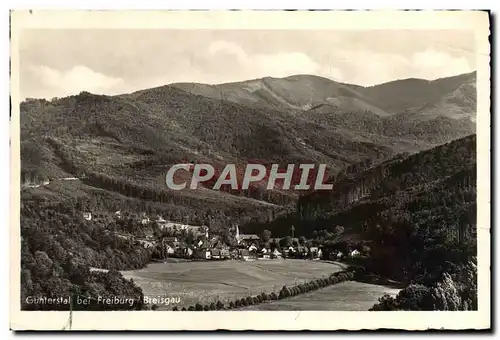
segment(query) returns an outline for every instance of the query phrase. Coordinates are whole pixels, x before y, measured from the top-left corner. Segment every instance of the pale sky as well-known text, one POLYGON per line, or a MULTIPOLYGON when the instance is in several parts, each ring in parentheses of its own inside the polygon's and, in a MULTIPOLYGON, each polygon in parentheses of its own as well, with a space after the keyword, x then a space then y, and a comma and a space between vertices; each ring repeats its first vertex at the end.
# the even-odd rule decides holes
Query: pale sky
POLYGON ((326 30, 322 31, 306 30, 137 30, 38 30, 23 30, 20 42, 20 86, 21 98, 31 97, 44 98, 60 97, 87 91, 94 93, 114 95, 177 82, 194 82, 214 84, 266 77, 284 77, 296 74, 311 74, 326 77, 337 81, 365 86, 374 85, 397 79, 412 78, 435 79, 474 71, 476 67, 473 31, 438 31, 366 30, 354 31, 326 30))

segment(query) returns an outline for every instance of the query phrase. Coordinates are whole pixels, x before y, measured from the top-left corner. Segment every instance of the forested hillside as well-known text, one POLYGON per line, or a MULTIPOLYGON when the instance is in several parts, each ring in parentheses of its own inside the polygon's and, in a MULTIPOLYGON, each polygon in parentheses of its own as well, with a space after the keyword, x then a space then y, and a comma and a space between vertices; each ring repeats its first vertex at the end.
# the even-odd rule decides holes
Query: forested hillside
POLYGON ((86 93, 49 102, 42 100, 21 104, 21 144, 22 178, 24 183, 42 181, 46 179, 76 176, 85 173, 104 173, 108 176, 149 187, 153 186, 164 188, 164 176, 170 165, 177 163, 209 163, 221 168, 228 163, 241 164, 243 168, 249 162, 289 164, 306 163, 325 163, 332 169, 339 169, 348 164, 366 159, 382 159, 394 153, 389 147, 375 144, 368 141, 352 139, 340 133, 303 119, 295 119, 288 113, 252 108, 193 95, 171 87, 161 87, 124 96, 112 97, 94 95, 86 93))
POLYGON ((474 135, 410 156, 402 156, 372 167, 368 164, 361 164, 355 169, 351 167, 335 176, 333 190, 314 192, 299 199, 295 213, 263 225, 251 224, 246 226, 245 231, 256 232, 262 229, 271 229, 274 235, 287 235, 293 223, 296 234, 311 235, 322 230, 333 232, 338 225, 345 227, 345 239, 368 242, 372 248, 370 268, 379 273, 408 280, 431 280, 444 271, 442 267, 470 257, 476 252, 476 137, 474 135))
MULTIPOLYGON (((224 97, 217 98, 202 91, 186 92, 175 87, 189 91, 189 86, 164 86, 118 96, 93 95, 85 92, 73 96, 51 100, 32 100, 21 104, 21 154, 23 183, 38 183, 48 179, 77 176, 83 173, 103 173, 120 181, 127 181, 146 187, 157 186, 164 181, 164 175, 170 165, 181 162, 211 163, 219 170, 227 163, 240 164, 243 169, 247 163, 256 162, 263 164, 278 163, 282 165, 304 163, 327 164, 330 172, 336 172, 352 164, 370 160, 376 164, 400 152, 416 152, 475 132, 474 123, 467 119, 454 119, 404 110, 387 115, 381 114, 371 102, 380 97, 374 89, 335 83, 325 78, 301 75, 282 79, 266 79, 261 81, 273 92, 302 107, 287 111, 280 107, 253 105, 224 97), (317 101, 316 105, 302 105, 302 100, 313 94, 317 101)), ((424 85, 444 95, 438 98, 430 97, 422 102, 435 108, 440 98, 460 90, 460 83, 470 87, 475 75, 464 75, 429 83, 424 85)), ((229 192, 282 205, 295 201, 297 197, 282 192, 264 196, 255 185, 250 192, 229 192)), ((233 89, 239 96, 246 92, 255 95, 260 90, 247 84, 261 83, 257 82, 226 84, 221 87, 233 89)), ((474 111, 475 96, 469 93, 465 101, 455 102, 463 111, 474 111)), ((255 100, 266 103, 260 93, 255 100)), ((382 97, 390 101, 402 99, 382 97)), ((436 93, 427 89, 424 94, 436 93)))
POLYGON ((52 205, 41 202, 24 202, 21 212, 21 304, 23 309, 31 310, 50 309, 69 310, 69 304, 60 303, 56 305, 39 303, 30 303, 27 298, 43 297, 66 298, 79 296, 94 299, 92 305, 74 307, 78 308, 98 310, 107 308, 111 310, 142 308, 142 291, 131 282, 124 279, 117 270, 140 268, 151 261, 151 251, 132 241, 134 240, 119 235, 141 232, 139 226, 128 225, 126 220, 120 224, 91 222, 83 219, 81 207, 74 199, 60 204, 52 205), (96 301, 99 296, 103 298, 117 296, 133 296, 137 301, 132 305, 124 305, 114 304, 107 306, 96 301), (107 273, 90 272, 90 267, 115 269, 107 273))

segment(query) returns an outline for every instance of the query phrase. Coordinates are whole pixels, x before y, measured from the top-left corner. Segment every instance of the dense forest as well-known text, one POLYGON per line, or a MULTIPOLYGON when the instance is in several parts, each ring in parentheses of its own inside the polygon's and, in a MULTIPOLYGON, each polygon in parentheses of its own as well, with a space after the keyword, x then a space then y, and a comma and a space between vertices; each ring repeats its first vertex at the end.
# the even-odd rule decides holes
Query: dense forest
POLYGON ((125 280, 117 270, 140 268, 151 261, 151 251, 118 235, 125 232, 138 231, 137 226, 129 225, 125 222, 121 225, 105 224, 84 220, 78 209, 79 205, 62 204, 52 206, 38 202, 23 203, 21 214, 21 283, 21 300, 23 309, 68 309, 69 305, 52 306, 48 305, 27 303, 27 298, 40 296, 53 297, 85 296, 95 300, 99 296, 131 296, 137 300, 133 306, 109 306, 109 309, 136 309, 142 306, 142 292, 132 282, 125 280), (90 272, 89 267, 115 269, 107 273, 90 272))
POLYGON ((417 283, 412 283, 404 289, 399 292, 395 298, 385 293, 374 306, 369 310, 374 311, 438 311, 473 311, 478 309, 477 272, 477 260, 474 256, 470 261, 456 264, 454 268, 450 268, 451 275, 447 272, 442 273, 439 280, 435 281, 428 286, 417 283))
MULTIPOLYGON (((261 164, 277 163, 281 165, 306 163, 325 164, 333 172, 368 159, 375 163, 388 159, 398 152, 422 150, 474 132, 476 126, 470 121, 440 117, 421 117, 405 111, 403 104, 399 111, 387 116, 370 111, 371 104, 361 110, 328 102, 309 109, 289 111, 274 107, 253 107, 219 97, 215 98, 190 93, 190 88, 180 89, 174 86, 163 86, 118 96, 97 95, 86 92, 63 98, 32 100, 21 103, 21 154, 23 183, 38 183, 47 179, 75 176, 82 172, 102 174, 142 185, 158 185, 158 179, 163 178, 169 165, 186 161, 213 164, 217 169, 229 163, 245 165, 257 161, 261 164)), ((330 90, 342 97, 348 92, 358 99, 379 102, 377 92, 368 88, 359 93, 360 89, 322 79, 298 77, 271 81, 274 85, 269 90, 286 97, 302 98, 300 89, 309 89, 317 92, 317 100, 326 100, 330 90), (293 90, 292 95, 286 90, 290 85, 293 90)), ((297 196, 277 190, 270 193, 264 192, 261 187, 254 185, 246 192, 226 190, 223 195, 228 193, 282 205, 293 204, 297 196)), ((429 84, 421 96, 431 98, 433 102, 457 88, 461 82, 471 83, 475 78, 473 74, 429 84)), ((200 192, 199 196, 208 204, 214 200, 200 192)), ((233 84, 237 89, 242 84, 233 84)))
POLYGON ((316 238, 319 232, 334 234, 334 230, 340 226, 344 228, 344 241, 367 243, 371 250, 370 256, 364 264, 370 271, 402 281, 430 284, 439 279, 443 272, 452 271, 453 264, 466 262, 476 254, 476 168, 475 135, 467 137, 414 155, 404 155, 376 166, 358 166, 356 172, 352 168, 337 175, 334 182, 334 190, 326 192, 315 192, 300 198, 295 212, 264 224, 249 224, 242 227, 247 232, 260 232, 265 229, 272 230, 273 235, 289 235, 292 224, 296 234, 316 238))
MULTIPOLYGON (((242 232, 262 235, 271 232, 274 237, 286 236, 284 246, 292 242, 291 233, 301 237, 299 243, 334 248, 340 243, 363 245, 369 255, 361 264, 367 271, 412 284, 408 289, 426 297, 425 307, 437 302, 426 298, 439 294, 441 287, 454 285, 470 307, 475 304, 467 295, 468 281, 457 274, 461 268, 473 273, 469 264, 476 253, 476 141, 474 133, 476 124, 467 119, 475 108, 474 73, 435 81, 408 80, 367 88, 336 83, 321 77, 301 76, 250 81, 263 87, 250 94, 243 83, 226 84, 220 89, 209 86, 164 86, 117 96, 96 95, 86 92, 63 98, 29 100, 21 104, 21 251, 22 309, 55 308, 42 304, 25 303, 28 296, 88 296, 93 304, 79 307, 96 309, 96 296, 127 295, 137 297, 133 305, 114 305, 109 309, 141 309, 141 290, 121 276, 119 270, 140 268, 151 261, 154 252, 132 241, 152 231, 137 223, 139 214, 160 215, 169 220, 198 225, 207 225, 213 234, 226 235, 231 226, 238 223, 242 232), (199 189, 175 192, 165 187, 165 173, 171 165, 184 162, 214 164, 217 176, 225 164, 238 164, 238 179, 247 163, 278 164, 284 169, 289 164, 326 164, 333 191, 282 191, 279 184, 272 190, 266 190, 261 183, 255 183, 247 190, 212 190, 213 180, 199 189), (451 117, 439 114, 441 106, 449 107, 454 102, 451 117), (127 213, 121 221, 109 217, 118 209, 127 213), (81 215, 89 211, 98 218, 87 221, 81 215), (404 88, 411 90, 397 96, 387 95, 404 88), (112 269, 107 273, 92 271, 92 267, 112 269), (256 101, 264 105, 247 105, 256 101)), ((385 297, 376 309, 405 308, 404 293, 394 300, 385 297)), ((67 309, 67 304, 56 308, 67 309)))

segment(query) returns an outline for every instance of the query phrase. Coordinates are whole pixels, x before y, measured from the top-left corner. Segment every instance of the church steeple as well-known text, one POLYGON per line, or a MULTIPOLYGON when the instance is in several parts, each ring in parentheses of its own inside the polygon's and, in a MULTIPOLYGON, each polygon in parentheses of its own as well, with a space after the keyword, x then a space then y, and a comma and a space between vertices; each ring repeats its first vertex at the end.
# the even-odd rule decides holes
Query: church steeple
POLYGON ((240 243, 239 225, 237 223, 236 226, 235 238, 238 244, 240 243))

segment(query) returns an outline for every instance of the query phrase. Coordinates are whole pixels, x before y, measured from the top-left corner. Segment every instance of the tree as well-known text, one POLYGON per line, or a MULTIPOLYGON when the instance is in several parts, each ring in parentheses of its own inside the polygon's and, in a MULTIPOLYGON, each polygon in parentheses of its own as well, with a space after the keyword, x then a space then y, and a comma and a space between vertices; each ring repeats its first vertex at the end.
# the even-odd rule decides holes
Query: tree
POLYGON ((283 238, 281 238, 279 243, 281 248, 287 248, 291 246, 292 244, 292 238, 291 236, 287 236, 283 238))
POLYGON ((461 282, 463 286, 461 296, 462 294, 462 298, 463 310, 478 310, 478 304, 477 297, 478 299, 477 288, 477 266, 474 259, 473 261, 469 261, 464 269, 458 273, 463 275, 461 282))
POLYGON ((402 290, 398 293, 397 298, 398 308, 401 310, 432 310, 432 305, 428 302, 430 302, 430 292, 429 288, 423 285, 416 284, 412 284, 402 290))
POLYGON ((299 239, 299 245, 303 246, 305 245, 307 240, 306 239, 304 236, 300 236, 299 239))
POLYGON ((438 282, 431 292, 431 296, 434 307, 433 310, 450 311, 455 311, 460 310, 461 303, 458 291, 455 283, 449 274, 445 273, 443 277, 442 281, 438 282))
POLYGON ((318 237, 318 231, 317 230, 313 230, 312 234, 312 238, 315 239, 318 237))
POLYGON ((437 282, 434 286, 430 288, 420 284, 412 284, 400 291, 396 297, 394 298, 386 294, 370 309, 376 311, 415 310, 428 311, 432 310, 449 311, 455 311, 465 309, 468 307, 461 304, 460 293, 455 282, 449 274, 445 273, 442 280, 437 282))
POLYGON ((379 298, 378 303, 373 306, 368 310, 370 311, 394 311, 398 310, 398 307, 396 301, 393 297, 386 293, 381 297, 379 298))
POLYGON ((345 227, 338 225, 336 226, 334 231, 335 235, 336 238, 340 238, 344 232, 344 228, 345 227))
POLYGON ((268 229, 267 229, 263 230, 263 231, 261 235, 261 241, 262 239, 263 243, 265 243, 269 242, 270 239, 272 234, 268 229))

